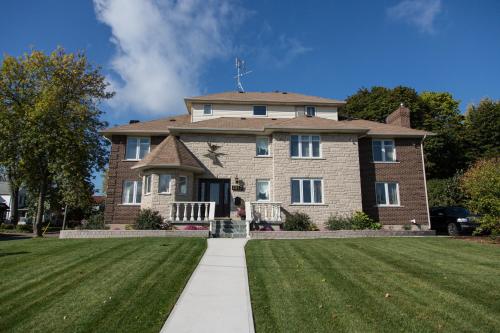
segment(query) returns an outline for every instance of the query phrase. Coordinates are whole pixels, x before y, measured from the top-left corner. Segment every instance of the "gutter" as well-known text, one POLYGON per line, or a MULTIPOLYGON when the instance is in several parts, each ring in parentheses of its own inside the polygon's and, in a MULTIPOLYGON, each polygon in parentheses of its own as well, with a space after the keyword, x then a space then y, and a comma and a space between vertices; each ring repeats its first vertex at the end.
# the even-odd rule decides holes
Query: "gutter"
POLYGON ((424 182, 425 196, 427 212, 428 226, 430 231, 431 227, 430 215, 428 198, 427 185, 426 176, 425 163, 423 146, 423 142, 425 139, 427 135, 424 135, 424 136, 421 142, 421 150, 422 162, 423 172, 424 182))

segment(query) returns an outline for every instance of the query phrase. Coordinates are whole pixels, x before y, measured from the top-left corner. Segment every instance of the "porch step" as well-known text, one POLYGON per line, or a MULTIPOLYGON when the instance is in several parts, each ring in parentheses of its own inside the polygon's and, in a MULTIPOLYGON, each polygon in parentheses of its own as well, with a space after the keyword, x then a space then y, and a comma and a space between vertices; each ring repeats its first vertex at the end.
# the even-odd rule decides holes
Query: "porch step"
POLYGON ((216 220, 213 224, 212 233, 212 237, 217 238, 246 238, 246 221, 220 220, 216 220))

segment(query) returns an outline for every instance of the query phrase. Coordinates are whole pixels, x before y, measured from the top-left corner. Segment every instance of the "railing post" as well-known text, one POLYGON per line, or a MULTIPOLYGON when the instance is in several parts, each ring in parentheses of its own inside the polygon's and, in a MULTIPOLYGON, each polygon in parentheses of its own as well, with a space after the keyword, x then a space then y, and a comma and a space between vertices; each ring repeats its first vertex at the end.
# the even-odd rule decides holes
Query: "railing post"
POLYGON ((246 238, 250 238, 250 221, 246 220, 246 238))
POLYGON ((183 221, 187 221, 187 205, 186 203, 182 203, 184 204, 184 210, 183 221))
POLYGON ((215 216, 215 202, 210 202, 210 204, 209 217, 210 221, 214 220, 215 216))
POLYGON ((201 203, 197 203, 198 208, 197 213, 197 221, 201 221, 202 220, 201 217, 201 205, 202 205, 201 203))
POLYGON ((209 213, 210 207, 210 203, 204 203, 205 211, 205 217, 204 219, 205 221, 209 219, 209 213))
POLYGON ((169 215, 170 221, 173 221, 174 215, 174 211, 173 213, 174 207, 174 203, 171 203, 170 206, 170 213, 169 215))
POLYGON ((191 207, 191 212, 190 221, 195 221, 194 214, 194 208, 195 204, 194 203, 190 203, 191 207))
POLYGON ((179 221, 180 220, 179 211, 180 211, 179 207, 179 203, 175 203, 176 209, 176 221, 179 221))
POLYGON ((246 221, 253 221, 253 207, 251 203, 252 202, 245 202, 245 209, 246 217, 246 221))

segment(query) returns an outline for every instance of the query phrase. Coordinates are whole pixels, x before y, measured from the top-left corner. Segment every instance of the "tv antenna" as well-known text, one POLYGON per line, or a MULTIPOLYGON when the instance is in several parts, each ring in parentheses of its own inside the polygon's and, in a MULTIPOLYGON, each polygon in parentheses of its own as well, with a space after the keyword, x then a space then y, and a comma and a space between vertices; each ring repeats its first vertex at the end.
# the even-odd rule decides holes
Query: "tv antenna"
POLYGON ((252 72, 253 71, 248 71, 246 70, 245 61, 239 58, 236 58, 235 62, 237 71, 237 75, 233 78, 235 78, 237 82, 237 90, 240 92, 244 92, 244 89, 241 80, 242 77, 252 72))

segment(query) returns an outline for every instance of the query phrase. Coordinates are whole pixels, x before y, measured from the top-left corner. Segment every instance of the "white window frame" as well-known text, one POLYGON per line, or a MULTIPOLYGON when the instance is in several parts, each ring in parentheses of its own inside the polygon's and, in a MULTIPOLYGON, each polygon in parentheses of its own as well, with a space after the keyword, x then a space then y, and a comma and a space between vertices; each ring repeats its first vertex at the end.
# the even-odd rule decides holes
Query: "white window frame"
POLYGON ((152 175, 146 175, 144 178, 144 195, 151 194, 152 186, 152 175))
POLYGON ((188 191, 188 177, 183 175, 182 176, 178 176, 177 186, 177 193, 181 195, 187 195, 188 191), (186 189, 185 191, 181 191, 180 182, 181 184, 180 179, 183 178, 185 179, 186 189))
POLYGON ((255 117, 266 117, 268 116, 268 112, 267 107, 266 105, 253 105, 252 108, 252 115, 255 117), (256 115, 255 112, 255 107, 264 107, 266 112, 264 115, 256 115))
POLYGON ((172 176, 171 174, 159 174, 158 177, 158 193, 161 194, 170 194, 171 192, 170 188, 171 184, 172 176), (169 178, 169 180, 167 184, 167 191, 160 191, 161 177, 163 176, 168 176, 169 178))
MULTIPOLYGON (((142 182, 142 180, 124 180, 122 186, 122 205, 139 205, 142 203, 141 202, 137 202, 137 192, 138 182, 142 182), (132 182, 133 184, 133 201, 131 202, 124 202, 124 193, 125 183, 127 182, 132 182)), ((141 194, 141 200, 142 202, 142 192, 141 194)))
POLYGON ((316 108, 317 107, 313 106, 308 105, 310 106, 305 106, 305 115, 309 117, 315 117, 316 115, 316 108), (310 115, 307 110, 309 109, 307 108, 313 108, 313 113, 314 114, 310 115))
POLYGON ((261 157, 267 157, 271 156, 270 145, 270 141, 269 137, 265 136, 257 136, 256 139, 256 156, 261 157), (263 155, 264 154, 258 154, 258 141, 265 139, 267 143, 267 154, 263 155))
POLYGON ((207 116, 208 115, 213 115, 213 108, 212 104, 204 104, 203 107, 203 115, 207 116), (205 107, 206 107, 209 106, 210 108, 210 113, 206 113, 205 107))
POLYGON ((395 141, 394 139, 376 139, 372 140, 372 152, 373 162, 378 163, 393 163, 397 162, 396 148, 395 141), (391 141, 392 143, 393 150, 394 160, 386 160, 385 141, 391 141), (381 150, 382 160, 375 160, 375 142, 380 142, 381 148, 381 150))
POLYGON ((148 139, 149 144, 148 147, 148 151, 145 156, 150 153, 151 147, 151 138, 149 137, 131 136, 127 136, 127 140, 125 150, 125 160, 136 161, 140 160, 140 140, 143 139, 148 139), (135 149, 135 158, 128 158, 127 155, 128 148, 130 139, 136 139, 137 143, 135 149))
POLYGON ((388 181, 386 182, 376 182, 375 185, 375 199, 377 200, 376 195, 377 197, 377 184, 384 184, 385 195, 386 203, 384 204, 380 204, 376 201, 376 206, 381 207, 399 207, 401 206, 400 202, 400 198, 399 183, 397 182, 392 181, 388 181), (396 184, 397 204, 390 204, 389 195, 389 184, 396 184))
POLYGON ((323 178, 300 178, 294 177, 296 178, 291 178, 290 183, 290 199, 291 205, 320 205, 324 204, 325 200, 324 195, 324 183, 323 178), (311 202, 304 202, 303 183, 309 180, 311 188, 311 202), (300 202, 293 202, 292 185, 294 180, 299 180, 299 192, 300 202), (321 181, 321 196, 322 202, 315 202, 313 201, 315 197, 314 181, 321 181))
POLYGON ((256 201, 261 202, 269 202, 271 199, 271 183, 270 179, 256 179, 256 197, 256 201), (258 191, 258 186, 257 184, 260 183, 260 182, 269 184, 268 185, 268 195, 269 199, 267 200, 263 200, 258 198, 258 194, 257 189, 258 191))
POLYGON ((293 134, 291 135, 290 136, 290 157, 294 159, 321 159, 322 157, 322 140, 321 135, 311 134, 301 135, 303 134, 293 134), (302 137, 309 137, 309 149, 310 155, 308 156, 303 156, 302 151, 302 137), (313 156, 313 142, 312 137, 315 136, 319 137, 319 156, 313 156), (292 153, 292 137, 297 135, 298 139, 298 156, 293 156, 292 153))

